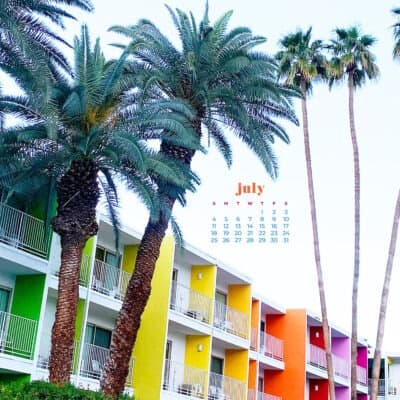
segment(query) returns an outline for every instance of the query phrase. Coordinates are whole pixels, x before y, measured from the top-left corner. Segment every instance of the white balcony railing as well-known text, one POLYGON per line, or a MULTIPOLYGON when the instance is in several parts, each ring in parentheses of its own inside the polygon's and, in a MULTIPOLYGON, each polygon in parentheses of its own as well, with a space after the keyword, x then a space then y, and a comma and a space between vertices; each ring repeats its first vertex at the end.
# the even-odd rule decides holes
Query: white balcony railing
POLYGON ((0 353, 21 357, 23 358, 32 359, 34 350, 35 340, 37 325, 37 321, 26 318, 16 315, 1 311, 0 312, 0 353))
POLYGON ((248 337, 248 316, 245 314, 235 309, 217 301, 215 301, 214 310, 214 327, 221 329, 225 331, 241 337, 247 339, 248 337))
MULTIPOLYGON (((50 354, 51 344, 51 333, 47 332, 43 332, 41 335, 39 351, 37 363, 37 367, 43 369, 48 369, 49 367, 50 354)), ((73 358, 72 362, 71 373, 76 373, 77 369, 78 360, 80 344, 80 340, 75 340, 74 343, 73 358)))
POLYGON ((193 397, 204 398, 206 385, 207 372, 204 370, 183 364, 167 359, 165 361, 164 372, 163 389, 169 391, 193 397))
POLYGON ((246 386, 245 382, 241 381, 225 376, 211 372, 209 377, 208 398, 210 400, 244 400, 246 393, 246 386))
POLYGON ((250 345, 250 349, 256 351, 257 349, 258 334, 258 330, 257 329, 252 327, 251 330, 250 345))
POLYGON ((94 266, 92 282, 92 289, 98 292, 117 299, 123 300, 131 275, 131 274, 118 268, 96 259, 94 263, 94 266))
POLYGON ((357 383, 363 385, 367 385, 367 369, 363 367, 359 366, 357 366, 357 383))
POLYGON ((326 355, 325 350, 321 348, 311 344, 309 344, 308 360, 307 360, 309 364, 319 368, 322 369, 326 370, 327 368, 326 359, 326 355))
POLYGON ((172 281, 170 300, 170 308, 182 314, 201 321, 209 324, 211 321, 211 313, 212 299, 209 297, 203 294, 185 286, 175 281, 172 281))
POLYGON ((335 375, 343 378, 348 379, 350 374, 349 373, 350 369, 349 368, 349 364, 347 360, 340 357, 332 353, 332 357, 334 370, 335 375))
POLYGON ((257 393, 257 400, 281 400, 283 399, 279 396, 273 395, 268 393, 258 392, 257 393))
MULTIPOLYGON (((80 349, 80 340, 74 340, 74 347, 73 360, 71 370, 71 374, 78 374, 83 377, 100 380, 103 374, 104 367, 109 354, 109 349, 91 344, 85 343, 82 350, 82 355, 80 367, 81 368, 77 369, 80 349)), ((50 332, 42 335, 37 366, 39 368, 48 369, 49 365, 50 349, 51 348, 50 341, 50 332)), ((131 357, 128 374, 125 386, 130 387, 132 386, 132 382, 134 361, 131 357)))
POLYGON ((274 359, 283 360, 283 341, 271 335, 264 332, 260 332, 260 352, 265 355, 274 359))
POLYGON ((49 237, 45 238, 45 225, 43 221, 26 213, 9 206, 3 203, 0 203, 0 241, 7 244, 43 258, 47 258, 49 247, 49 237))

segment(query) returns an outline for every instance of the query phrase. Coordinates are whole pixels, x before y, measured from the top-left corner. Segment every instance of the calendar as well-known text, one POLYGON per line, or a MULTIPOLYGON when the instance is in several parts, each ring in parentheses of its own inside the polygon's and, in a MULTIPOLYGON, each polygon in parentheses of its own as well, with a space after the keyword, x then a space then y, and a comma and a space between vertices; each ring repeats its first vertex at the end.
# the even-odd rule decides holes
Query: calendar
POLYGON ((289 203, 287 200, 275 199, 268 199, 264 192, 265 186, 259 184, 254 182, 247 184, 239 182, 232 196, 222 199, 211 199, 210 206, 209 237, 210 243, 215 244, 287 244, 290 240, 290 222, 289 203))

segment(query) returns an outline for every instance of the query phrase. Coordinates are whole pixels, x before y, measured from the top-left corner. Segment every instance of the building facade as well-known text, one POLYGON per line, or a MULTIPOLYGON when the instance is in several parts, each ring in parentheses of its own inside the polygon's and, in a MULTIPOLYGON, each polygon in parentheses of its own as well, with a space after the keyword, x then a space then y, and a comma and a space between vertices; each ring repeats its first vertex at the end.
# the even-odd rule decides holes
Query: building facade
MULTIPOLYGON (((285 309, 253 291, 249 278, 192 247, 177 248, 170 236, 163 241, 152 284, 152 291, 132 355, 126 386, 127 392, 134 393, 137 400, 207 399, 212 400, 310 400, 329 399, 321 320, 303 309, 285 309)), ((57 236, 48 237, 38 209, 32 208, 23 212, 16 208, 0 203, 0 381, 47 379, 50 348, 50 335, 55 313, 60 259, 60 246, 57 236)), ((141 235, 127 228, 121 229, 119 249, 115 249, 112 226, 105 220, 100 219, 98 235, 89 240, 85 248, 81 269, 79 299, 76 324, 75 347, 71 379, 77 386, 98 389, 104 365, 108 355, 112 332, 134 264, 141 235)), ((350 340, 347 332, 331 326, 335 373, 336 396, 338 400, 350 399, 350 340)), ((358 349, 358 399, 367 399, 368 387, 367 378, 368 364, 367 343, 360 341, 358 349)))
MULTIPOLYGON (((400 400, 400 354, 387 354, 382 357, 378 384, 378 400, 400 400)), ((369 376, 372 377, 372 366, 373 360, 371 357, 369 360, 369 376)))

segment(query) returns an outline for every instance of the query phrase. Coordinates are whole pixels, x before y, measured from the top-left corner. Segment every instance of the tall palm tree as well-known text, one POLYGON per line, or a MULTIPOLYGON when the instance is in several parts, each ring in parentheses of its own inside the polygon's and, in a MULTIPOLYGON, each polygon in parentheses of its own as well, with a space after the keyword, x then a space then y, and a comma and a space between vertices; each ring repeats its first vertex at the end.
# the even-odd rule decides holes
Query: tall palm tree
POLYGON ((45 104, 37 98, 26 84, 25 95, 19 97, 5 96, 0 97, 0 110, 16 115, 22 123, 2 133, 0 145, 0 177, 3 185, 15 191, 32 191, 40 188, 45 184, 52 188, 57 200, 57 213, 52 222, 53 230, 60 235, 61 243, 61 260, 55 321, 52 331, 52 342, 50 360, 50 381, 60 384, 68 382, 70 378, 74 332, 79 286, 79 274, 83 247, 88 239, 97 233, 96 208, 102 190, 109 206, 109 213, 114 224, 118 229, 118 219, 115 207, 118 199, 117 182, 124 182, 129 189, 135 190, 153 212, 151 219, 153 221, 155 211, 162 207, 154 193, 154 178, 160 177, 182 189, 193 189, 194 175, 183 166, 146 147, 142 138, 160 138, 160 133, 167 131, 174 135, 175 143, 180 143, 179 138, 184 134, 183 143, 197 149, 197 141, 187 121, 193 116, 191 110, 178 102, 166 101, 141 107, 134 104, 124 105, 125 96, 133 88, 132 75, 126 75, 124 55, 115 63, 107 63, 97 41, 93 48, 90 43, 87 28, 83 27, 80 39, 75 39, 75 66, 73 79, 64 79, 62 75, 57 75, 51 92, 50 101, 45 104))
POLYGON ((367 79, 373 79, 377 78, 379 71, 375 61, 375 57, 370 50, 376 41, 375 38, 369 35, 362 35, 360 31, 357 27, 351 27, 347 29, 336 28, 336 38, 331 41, 329 48, 333 56, 330 65, 330 87, 334 84, 347 80, 348 90, 348 99, 350 131, 353 151, 354 175, 354 227, 355 231, 354 242, 354 264, 352 298, 352 322, 351 345, 351 400, 357 400, 357 366, 356 362, 357 358, 357 332, 358 290, 360 259, 360 171, 359 154, 355 123, 354 110, 354 95, 355 89, 359 88, 365 83, 367 79))
POLYGON ((89 12, 93 9, 91 0, 0 0, 0 68, 4 67, 13 67, 16 63, 30 64, 31 67, 47 67, 45 58, 49 58, 54 64, 66 69, 69 68, 66 58, 56 45, 61 43, 67 44, 62 37, 49 27, 48 22, 56 26, 64 28, 63 19, 74 19, 74 17, 64 6, 76 7, 89 12), (38 57, 42 58, 42 63, 38 65, 38 57), (35 60, 35 63, 30 63, 31 60, 35 60))
POLYGON ((307 95, 311 93, 313 82, 326 78, 326 67, 327 61, 323 53, 323 44, 321 40, 311 41, 311 35, 312 29, 311 27, 305 32, 299 30, 292 34, 286 36, 279 42, 281 49, 275 56, 279 63, 279 75, 284 78, 286 84, 297 87, 301 92, 302 119, 303 125, 304 144, 306 164, 308 188, 314 244, 314 255, 317 275, 322 321, 323 334, 326 356, 329 387, 329 399, 334 400, 335 396, 334 374, 332 361, 330 332, 326 302, 323 274, 321 263, 316 207, 310 146, 307 106, 307 95))
MULTIPOLYGON (((174 11, 168 8, 180 40, 180 48, 176 48, 162 32, 150 21, 142 20, 132 27, 115 27, 112 29, 132 39, 127 49, 131 52, 136 72, 141 78, 141 97, 143 102, 167 98, 183 100, 193 108, 195 113, 192 124, 199 140, 203 139, 203 128, 207 133, 208 139, 213 141, 230 166, 232 159, 232 152, 226 133, 231 131, 254 152, 272 177, 276 177, 278 168, 277 161, 272 150, 272 144, 276 137, 287 143, 290 139, 275 119, 281 118, 297 123, 290 101, 292 90, 285 88, 276 81, 277 68, 273 60, 264 54, 253 49, 266 39, 255 35, 246 27, 238 27, 228 31, 227 27, 232 11, 223 15, 212 26, 209 22, 208 6, 201 22, 197 24, 193 15, 189 15, 178 9, 174 11)), ((114 397, 123 389, 131 352, 134 345, 144 309, 150 295, 153 271, 168 224, 169 216, 177 198, 172 185, 165 185, 159 181, 159 194, 167 201, 168 209, 161 212, 157 222, 148 221, 137 255, 135 266, 113 334, 109 357, 101 385, 103 392, 114 397)), ((190 167, 195 151, 162 140, 160 152, 190 167)))
POLYGON ((372 379, 370 400, 377 400, 378 394, 378 388, 382 346, 384 335, 387 305, 388 301, 392 269, 396 248, 400 215, 400 190, 399 190, 396 203, 393 221, 392 229, 385 274, 381 297, 380 309, 377 329, 376 340, 372 370, 372 379))

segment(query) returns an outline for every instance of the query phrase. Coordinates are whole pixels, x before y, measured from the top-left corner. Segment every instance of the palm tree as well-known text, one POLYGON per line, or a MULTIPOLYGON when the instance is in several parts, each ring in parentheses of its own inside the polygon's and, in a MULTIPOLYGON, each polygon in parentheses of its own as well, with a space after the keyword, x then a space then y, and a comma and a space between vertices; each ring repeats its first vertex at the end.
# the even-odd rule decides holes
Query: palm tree
MULTIPOLYGON (((253 50, 258 44, 265 42, 265 38, 256 36, 246 27, 238 27, 228 32, 227 25, 233 12, 228 12, 218 19, 213 26, 209 24, 207 5, 206 12, 199 26, 192 14, 188 15, 179 9, 174 11, 167 7, 180 37, 180 48, 176 48, 162 32, 150 21, 142 20, 130 28, 116 27, 111 29, 132 39, 126 50, 131 52, 136 72, 141 78, 141 97, 143 102, 167 98, 172 100, 181 99, 193 107, 195 115, 191 123, 200 141, 203 136, 203 129, 207 129, 208 141, 212 140, 230 165, 232 161, 231 147, 226 136, 227 131, 232 132, 254 152, 272 177, 276 177, 278 168, 271 146, 276 137, 288 143, 288 136, 275 119, 280 118, 296 122, 290 99, 293 92, 279 84, 276 79, 277 68, 273 60, 264 54, 253 50)), ((162 211, 157 222, 148 222, 139 248, 133 273, 113 333, 110 352, 101 386, 104 393, 115 397, 123 389, 131 352, 136 339, 143 312, 151 292, 151 282, 155 265, 165 233, 171 211, 177 198, 172 185, 166 185, 159 181, 159 193, 168 205, 168 209, 162 211)), ((160 153, 180 161, 189 167, 196 151, 169 143, 164 140, 161 144, 160 153)))
POLYGON ((380 369, 382 343, 383 343, 386 314, 391 278, 393 264, 396 248, 400 215, 400 190, 399 190, 396 203, 391 235, 385 274, 381 297, 380 309, 377 329, 376 342, 372 369, 371 400, 377 400, 378 392, 379 375, 380 369))
POLYGON ((11 68, 16 64, 23 64, 38 68, 41 67, 47 67, 46 58, 50 58, 53 63, 65 69, 69 68, 68 63, 64 55, 56 46, 56 44, 67 44, 64 39, 47 25, 46 22, 50 22, 55 26, 64 28, 63 19, 74 19, 74 16, 65 9, 65 5, 79 8, 86 11, 93 11, 91 0, 0 0, 0 68, 11 68), (38 60, 38 56, 43 60, 39 66, 38 60), (35 59, 35 63, 30 62, 35 59))
POLYGON ((377 78, 379 71, 375 61, 375 56, 371 53, 370 49, 377 40, 369 35, 362 35, 360 31, 357 27, 351 27, 347 29, 336 29, 336 38, 332 40, 329 48, 333 56, 330 65, 330 86, 337 82, 347 79, 349 99, 348 99, 350 131, 353 150, 354 176, 354 225, 355 229, 354 252, 354 264, 352 298, 352 322, 351 345, 351 400, 357 400, 357 366, 356 362, 357 356, 357 323, 359 268, 360 264, 360 173, 359 154, 354 115, 354 93, 356 88, 360 88, 368 79, 373 79, 377 78))
MULTIPOLYGON (((393 50, 393 54, 394 58, 396 58, 400 57, 400 21, 397 21, 393 26, 393 31, 395 42, 395 44, 393 50)), ((400 8, 396 8, 392 10, 393 14, 398 18, 400 15, 400 8)))
POLYGON ((311 27, 305 32, 299 30, 292 34, 285 36, 280 42, 280 46, 282 50, 277 53, 276 58, 279 63, 279 75, 285 79, 285 83, 299 88, 302 96, 301 100, 304 142, 308 188, 314 244, 314 255, 317 275, 322 321, 323 334, 326 354, 328 379, 329 385, 329 399, 334 400, 335 396, 334 375, 331 350, 331 342, 327 311, 322 267, 321 262, 315 198, 310 146, 307 107, 307 95, 312 92, 312 82, 320 80, 326 76, 326 66, 327 62, 323 52, 323 44, 321 40, 316 40, 311 43, 311 35, 312 29, 311 27))
MULTIPOLYGON (((177 102, 166 101, 141 107, 134 104, 124 105, 125 95, 131 91, 133 77, 125 74, 125 55, 115 63, 107 63, 101 51, 98 40, 93 48, 90 43, 87 28, 83 27, 80 39, 75 39, 75 66, 73 79, 65 79, 60 74, 56 76, 49 103, 37 101, 35 94, 26 83, 24 95, 19 97, 5 96, 0 97, 0 110, 16 115, 23 124, 6 130, 1 137, 0 150, 0 178, 4 186, 16 191, 29 193, 46 185, 55 190, 57 205, 57 214, 52 221, 53 230, 60 235, 61 243, 61 261, 55 321, 52 331, 52 343, 50 359, 50 381, 60 384, 69 382, 72 360, 74 332, 79 286, 79 273, 83 248, 88 238, 97 233, 96 208, 102 190, 109 207, 109 213, 116 230, 119 226, 116 208, 118 197, 117 182, 123 181, 129 189, 135 190, 152 211, 151 221, 157 209, 162 207, 154 193, 154 178, 161 177, 167 182, 172 182, 177 188, 192 189, 195 176, 181 165, 146 147, 142 138, 160 138, 160 133, 167 130, 173 134, 176 143, 184 133, 184 143, 190 144, 190 138, 195 138, 187 122, 193 115, 189 108, 177 102)), ((196 139, 192 139, 193 148, 198 148, 196 139)))

